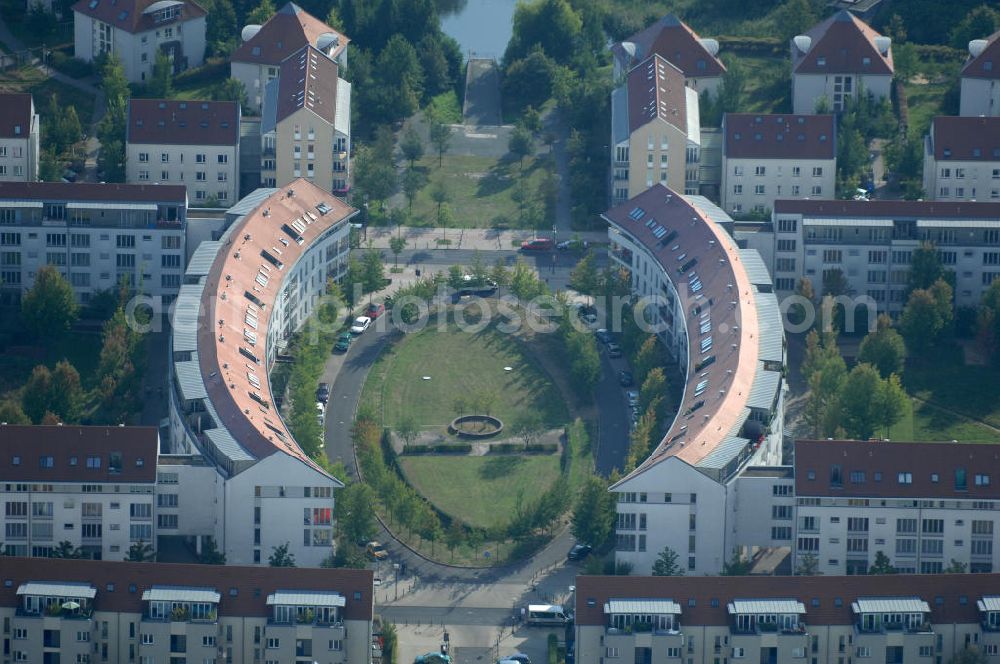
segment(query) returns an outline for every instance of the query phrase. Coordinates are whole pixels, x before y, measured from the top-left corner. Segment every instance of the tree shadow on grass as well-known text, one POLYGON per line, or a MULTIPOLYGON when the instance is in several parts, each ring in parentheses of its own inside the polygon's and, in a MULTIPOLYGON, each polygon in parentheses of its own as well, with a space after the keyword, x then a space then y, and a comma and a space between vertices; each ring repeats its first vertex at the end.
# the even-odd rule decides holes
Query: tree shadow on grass
POLYGON ((500 193, 509 189, 515 184, 516 180, 515 174, 511 173, 509 167, 502 162, 498 162, 485 174, 479 179, 475 194, 477 198, 481 198, 486 197, 500 193))
POLYGON ((479 472, 481 479, 488 480, 493 480, 508 476, 514 473, 524 462, 524 458, 520 456, 508 455, 502 456, 488 457, 485 463, 482 467, 479 472))

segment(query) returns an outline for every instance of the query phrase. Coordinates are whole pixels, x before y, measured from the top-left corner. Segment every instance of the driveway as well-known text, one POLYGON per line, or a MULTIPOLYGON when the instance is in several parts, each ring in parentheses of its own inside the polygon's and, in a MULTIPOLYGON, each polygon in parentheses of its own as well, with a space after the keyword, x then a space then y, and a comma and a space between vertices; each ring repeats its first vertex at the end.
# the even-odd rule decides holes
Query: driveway
POLYGON ((463 124, 479 127, 502 125, 501 103, 499 79, 499 74, 496 62, 489 58, 473 58, 468 61, 466 76, 465 95, 463 111, 463 124))

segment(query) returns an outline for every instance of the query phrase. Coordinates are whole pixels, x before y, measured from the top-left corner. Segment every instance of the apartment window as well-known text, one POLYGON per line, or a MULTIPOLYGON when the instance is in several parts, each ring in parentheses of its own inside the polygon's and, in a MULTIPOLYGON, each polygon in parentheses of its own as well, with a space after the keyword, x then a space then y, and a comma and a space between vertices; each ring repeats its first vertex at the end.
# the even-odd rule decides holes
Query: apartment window
POLYGON ((792 176, 795 177, 800 177, 801 173, 801 168, 798 166, 793 166, 791 170, 792 170, 792 176))
POLYGON ((895 549, 896 556, 911 556, 916 554, 916 550, 917 540, 912 538, 901 538, 896 540, 895 549))
POLYGON ((161 162, 164 163, 169 163, 169 154, 167 153, 161 153, 161 162))
POLYGON ((860 517, 848 517, 848 531, 857 532, 867 532, 869 529, 869 519, 860 517))
POLYGON ((130 503, 130 518, 134 520, 146 520, 151 519, 152 511, 152 505, 149 503, 130 503))
POLYGON ((972 540, 971 545, 971 551, 972 555, 992 555, 993 551, 993 544, 992 540, 972 540))
POLYGON ((149 633, 141 633, 141 643, 144 645, 153 645, 154 641, 153 634, 149 633))
POLYGON ((755 185, 753 194, 758 195, 764 195, 765 191, 765 185, 761 184, 755 185))
POLYGON ((766 175, 766 167, 764 166, 756 166, 754 172, 755 176, 762 176, 766 175))
POLYGON ((956 491, 963 491, 967 490, 967 479, 966 470, 963 468, 956 468, 954 472, 954 487, 956 491))
POLYGON ((975 474, 974 479, 975 485, 983 487, 990 485, 990 476, 987 474, 975 474))
POLYGON ((811 195, 814 196, 822 196, 822 186, 818 185, 815 185, 811 187, 811 195))
POLYGON ((899 472, 897 476, 898 483, 906 485, 912 484, 912 473, 908 472, 899 472))
POLYGON ((842 260, 842 251, 840 250, 828 249, 823 251, 823 263, 840 263, 842 260))
POLYGON ((943 519, 922 519, 922 532, 925 534, 943 534, 944 524, 943 519))
POLYGON ((776 526, 771 528, 771 536, 772 540, 792 540, 792 529, 788 526, 776 526))
POLYGON ((142 181, 146 181, 150 180, 150 170, 138 170, 138 180, 142 181))
POLYGON ((202 181, 200 182, 207 181, 207 180, 205 171, 197 171, 196 174, 196 181, 202 181))
POLYGON ((973 520, 971 526, 973 535, 984 535, 993 536, 993 521, 983 520, 973 520))
POLYGON ((736 195, 741 195, 743 192, 743 188, 742 184, 734 184, 733 187, 733 194, 736 195))
POLYGON ((228 155, 226 154, 219 154, 217 157, 217 163, 220 164, 227 164, 228 162, 228 155))
POLYGON ((792 512, 793 510, 792 505, 772 505, 772 519, 777 520, 791 520, 793 516, 792 512))
POLYGON ((778 219, 778 233, 793 233, 797 232, 797 219, 778 219))
POLYGON ((266 639, 266 649, 278 649, 280 646, 280 641, 278 638, 270 637, 266 639))
POLYGON ((162 529, 178 529, 178 514, 159 514, 157 520, 158 527, 162 529))
POLYGON ((141 163, 147 163, 149 160, 149 153, 147 152, 140 152, 138 155, 138 161, 141 163))
POLYGON ((823 168, 821 167, 813 167, 812 170, 812 176, 815 177, 822 177, 823 173, 823 168))
POLYGON ((798 537, 798 550, 805 552, 815 552, 819 550, 819 537, 798 537))
POLYGON ((228 180, 228 176, 226 172, 224 171, 219 171, 217 174, 217 180, 220 182, 224 182, 228 180))
POLYGON ((206 162, 206 154, 202 153, 200 153, 195 155, 196 161, 196 163, 201 164, 207 163, 206 162))

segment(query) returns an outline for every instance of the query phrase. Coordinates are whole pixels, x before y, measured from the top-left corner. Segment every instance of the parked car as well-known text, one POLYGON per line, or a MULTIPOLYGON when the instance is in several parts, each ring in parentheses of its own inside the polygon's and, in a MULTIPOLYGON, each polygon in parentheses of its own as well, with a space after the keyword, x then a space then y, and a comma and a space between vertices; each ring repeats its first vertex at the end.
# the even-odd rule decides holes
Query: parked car
POLYGON ((562 251, 576 250, 585 251, 589 248, 589 241, 573 240, 565 240, 560 242, 556 246, 557 250, 562 251))
POLYGON ((325 405, 323 402, 317 401, 316 405, 317 413, 317 421, 320 426, 323 426, 325 419, 325 405))
POLYGON ((330 389, 328 383, 322 382, 317 389, 316 394, 316 400, 325 404, 329 401, 330 389))
POLYGON ((582 322, 589 327, 593 328, 597 325, 598 319, 596 314, 592 313, 582 313, 579 317, 582 322))
POLYGON ((519 664, 531 664, 530 658, 526 654, 520 653, 514 653, 514 654, 507 656, 506 659, 513 662, 517 662, 519 664))
POLYGON ((366 311, 366 316, 373 320, 377 319, 380 316, 385 312, 385 308, 384 304, 371 302, 366 311))
POLYGON ((607 343, 608 356, 611 358, 618 358, 622 357, 622 352, 621 348, 618 344, 613 342, 607 343))
POLYGON ((588 556, 592 550, 591 546, 586 544, 576 543, 570 550, 567 555, 568 560, 578 561, 582 560, 588 556))
POLYGON ((356 335, 360 335, 368 329, 372 321, 372 319, 367 316, 360 316, 355 319, 350 331, 356 335))
POLYGON ((619 382, 622 387, 632 387, 634 380, 633 375, 630 371, 622 370, 619 374, 619 382))
POLYGON ((366 547, 366 555, 372 560, 383 560, 388 558, 388 552, 382 544, 377 541, 370 541, 366 547))
POLYGON ((550 238, 534 238, 534 239, 522 242, 521 247, 521 251, 549 251, 553 249, 554 245, 554 241, 550 238))
POLYGON ((595 335, 598 340, 605 344, 610 344, 613 340, 613 335, 607 330, 602 328, 595 331, 595 335))
POLYGON ((629 406, 637 406, 639 402, 639 392, 635 390, 630 390, 626 392, 626 396, 629 406))
POLYGON ((334 347, 334 351, 343 353, 347 352, 353 339, 351 332, 345 332, 340 334, 334 347))

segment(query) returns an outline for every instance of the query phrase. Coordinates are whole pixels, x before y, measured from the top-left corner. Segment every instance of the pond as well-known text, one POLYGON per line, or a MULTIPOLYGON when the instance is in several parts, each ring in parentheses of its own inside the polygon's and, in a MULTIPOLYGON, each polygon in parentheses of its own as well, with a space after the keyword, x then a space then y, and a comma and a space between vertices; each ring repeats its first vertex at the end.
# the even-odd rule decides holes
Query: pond
POLYGON ((439 0, 439 7, 442 31, 457 40, 465 58, 469 57, 470 52, 479 57, 492 57, 501 60, 512 33, 512 23, 516 0, 439 0))

